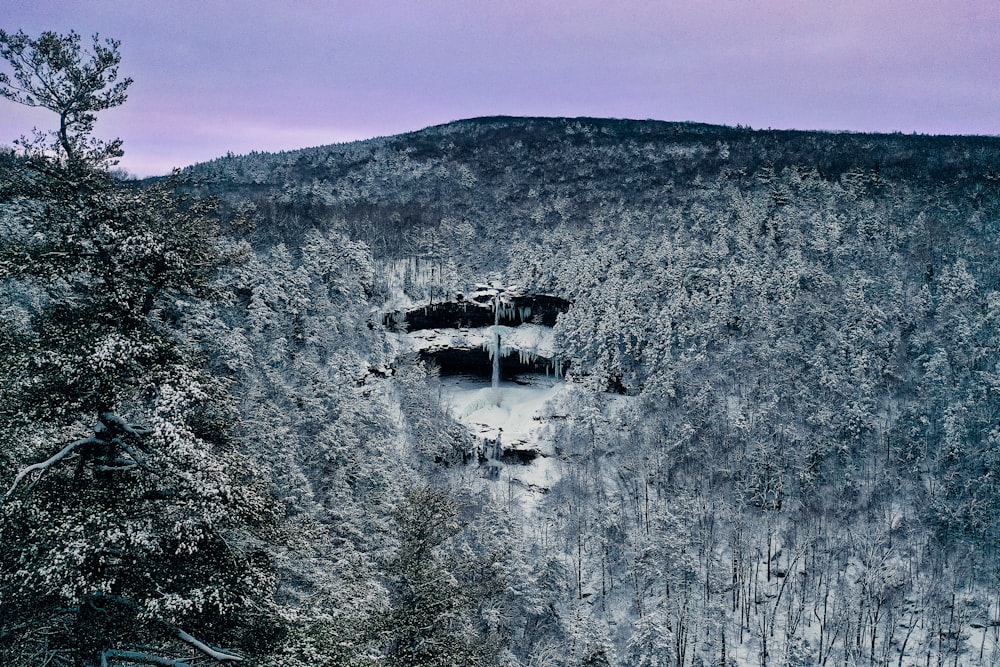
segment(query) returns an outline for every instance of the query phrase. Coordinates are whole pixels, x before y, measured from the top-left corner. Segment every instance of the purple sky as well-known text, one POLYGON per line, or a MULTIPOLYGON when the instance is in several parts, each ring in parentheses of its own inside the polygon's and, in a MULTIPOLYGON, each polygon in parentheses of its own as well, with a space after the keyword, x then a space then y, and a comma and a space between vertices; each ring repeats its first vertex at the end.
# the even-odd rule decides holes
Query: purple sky
MULTIPOLYGON (((397 133, 463 118, 486 115, 597 116, 697 121, 758 127, 1000 135, 1000 0, 456 0, 3 0, 0 26, 9 31, 71 30, 121 39, 122 73, 135 79, 125 106, 99 115, 97 135, 125 139, 123 167, 138 175, 156 174, 232 151, 281 150, 397 133)), ((0 143, 7 143, 34 127, 51 129, 54 116, 0 100, 0 143)))

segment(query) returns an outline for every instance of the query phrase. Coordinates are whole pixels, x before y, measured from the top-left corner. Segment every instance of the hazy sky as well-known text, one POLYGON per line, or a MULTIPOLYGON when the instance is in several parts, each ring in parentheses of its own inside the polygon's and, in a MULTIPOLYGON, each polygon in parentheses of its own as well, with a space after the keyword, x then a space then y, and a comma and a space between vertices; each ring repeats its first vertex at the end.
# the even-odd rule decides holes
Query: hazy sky
MULTIPOLYGON (((122 73, 135 79, 125 106, 99 115, 97 135, 125 139, 125 169, 147 176, 233 152, 289 149, 397 133, 463 118, 486 115, 592 116, 686 120, 758 127, 1000 135, 1000 0, 315 0, 1 0, 0 26, 9 31, 75 30, 87 37, 95 32, 121 40, 122 73)), ((7 143, 34 127, 51 129, 54 116, 0 101, 0 143, 7 143)))

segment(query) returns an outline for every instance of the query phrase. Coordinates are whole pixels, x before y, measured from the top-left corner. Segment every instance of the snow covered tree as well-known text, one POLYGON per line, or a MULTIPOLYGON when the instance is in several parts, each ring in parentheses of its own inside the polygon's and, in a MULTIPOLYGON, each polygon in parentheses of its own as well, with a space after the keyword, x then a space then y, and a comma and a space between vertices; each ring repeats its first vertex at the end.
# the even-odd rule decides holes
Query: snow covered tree
POLYGON ((455 539, 461 532, 458 503, 446 492, 428 486, 408 489, 395 514, 399 547, 388 567, 392 606, 386 621, 387 654, 391 664, 403 667, 444 667, 452 665, 487 665, 500 648, 488 638, 477 616, 479 605, 496 594, 499 588, 490 563, 480 561, 468 553, 456 548, 455 539))
POLYGON ((208 207, 182 200, 168 183, 142 188, 116 181, 104 168, 119 142, 102 146, 89 140, 95 112, 123 103, 126 81, 116 85, 117 42, 95 43, 93 54, 81 52, 78 37, 45 33, 37 40, 0 32, 0 54, 12 65, 17 85, 4 76, 0 91, 14 101, 48 107, 60 114, 60 129, 50 147, 5 159, 0 176, 0 279, 5 307, 0 316, 0 435, 7 450, 0 463, 0 615, 0 664, 13 665, 191 664, 190 659, 232 662, 266 648, 272 627, 265 613, 274 581, 261 539, 271 522, 272 505, 253 463, 240 454, 229 434, 235 416, 228 406, 226 381, 205 371, 197 327, 189 316, 196 302, 211 296, 210 280, 223 260, 208 207), (240 650, 214 648, 223 642, 240 650))
POLYGON ((282 617, 292 620, 280 656, 281 666, 363 664, 373 638, 371 627, 387 603, 377 556, 382 550, 391 524, 390 511, 396 500, 396 477, 404 471, 393 443, 393 422, 386 411, 388 391, 378 389, 387 381, 377 375, 383 364, 378 329, 369 327, 371 313, 368 298, 373 279, 368 248, 335 234, 309 230, 298 247, 289 248, 280 243, 256 251, 255 255, 224 273, 224 282, 237 298, 213 312, 222 354, 215 358, 234 378, 233 394, 240 408, 240 448, 265 463, 282 509, 281 524, 286 537, 277 549, 279 585, 275 595, 283 604, 282 617))

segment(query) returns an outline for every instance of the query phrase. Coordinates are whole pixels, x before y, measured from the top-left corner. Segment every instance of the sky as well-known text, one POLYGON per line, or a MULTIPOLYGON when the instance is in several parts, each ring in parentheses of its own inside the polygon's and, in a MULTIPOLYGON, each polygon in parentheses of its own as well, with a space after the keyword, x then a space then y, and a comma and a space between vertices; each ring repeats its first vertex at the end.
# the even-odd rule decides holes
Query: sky
MULTIPOLYGON (((95 134, 104 138, 122 137, 126 154, 120 166, 136 176, 154 175, 226 154, 283 150, 389 135, 479 115, 584 116, 693 121, 759 128, 1000 135, 1000 0, 427 0, 1 0, 0 28, 36 35, 45 30, 120 39, 121 75, 134 78, 126 105, 100 113, 95 134)), ((0 144, 8 144, 33 128, 54 129, 55 115, 0 100, 0 144)))

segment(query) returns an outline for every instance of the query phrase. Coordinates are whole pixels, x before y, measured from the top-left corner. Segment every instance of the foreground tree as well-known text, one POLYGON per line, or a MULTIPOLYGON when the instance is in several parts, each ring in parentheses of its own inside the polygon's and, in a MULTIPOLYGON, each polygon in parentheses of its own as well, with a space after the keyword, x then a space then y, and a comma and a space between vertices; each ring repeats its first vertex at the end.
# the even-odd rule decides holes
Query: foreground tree
MULTIPOLYGON (((119 42, 115 40, 102 41, 94 34, 90 53, 83 51, 79 35, 72 31, 66 36, 44 31, 36 40, 19 31, 13 35, 0 29, 0 56, 10 65, 10 73, 0 72, 0 95, 20 104, 52 110, 59 116, 59 129, 52 133, 55 137, 53 148, 67 161, 101 161, 121 156, 121 140, 115 140, 106 144, 90 137, 96 120, 96 112, 119 106, 125 101, 127 88, 133 81, 129 78, 118 81, 119 42)), ((43 151, 47 146, 45 133, 38 133, 32 142, 21 140, 25 146, 43 151)))
POLYGON ((82 50, 78 36, 45 33, 36 40, 0 31, 0 51, 14 75, 0 77, 0 94, 16 102, 49 108, 59 114, 60 126, 51 145, 22 140, 25 155, 7 155, 0 165, 0 341, 0 436, 6 445, 0 460, 0 558, 0 664, 9 665, 191 664, 192 659, 237 663, 263 647, 272 575, 258 536, 270 523, 271 505, 252 463, 239 454, 227 433, 234 418, 226 403, 227 383, 205 371, 192 306, 211 295, 210 281, 224 258, 214 234, 210 208, 181 200, 167 184, 142 189, 118 182, 105 171, 109 159, 120 153, 118 140, 106 145, 89 139, 95 112, 123 103, 128 80, 117 83, 117 42, 95 40, 92 53, 82 50), (215 648, 223 643, 241 650, 215 648))

